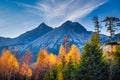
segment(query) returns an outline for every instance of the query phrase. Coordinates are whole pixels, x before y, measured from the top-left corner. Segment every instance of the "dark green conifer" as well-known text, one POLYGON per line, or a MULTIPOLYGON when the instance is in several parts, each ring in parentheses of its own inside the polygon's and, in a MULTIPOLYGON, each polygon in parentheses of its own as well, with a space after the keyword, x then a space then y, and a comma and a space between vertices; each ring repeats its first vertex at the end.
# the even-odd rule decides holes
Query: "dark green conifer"
POLYGON ((79 66, 77 73, 76 78, 75 80, 108 80, 109 78, 109 68, 108 64, 104 61, 102 49, 100 46, 100 42, 97 34, 95 33, 94 33, 91 38, 90 42, 88 42, 86 43, 82 52, 82 54, 79 66))

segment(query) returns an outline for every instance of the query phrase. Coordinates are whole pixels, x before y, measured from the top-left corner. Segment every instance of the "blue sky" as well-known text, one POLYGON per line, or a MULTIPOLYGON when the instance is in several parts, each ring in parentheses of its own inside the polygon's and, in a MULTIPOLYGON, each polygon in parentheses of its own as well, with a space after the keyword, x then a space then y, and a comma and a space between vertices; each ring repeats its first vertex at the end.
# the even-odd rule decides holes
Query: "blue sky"
MULTIPOLYGON (((17 36, 29 30, 31 30, 37 27, 40 23, 44 22, 52 27, 57 27, 67 20, 76 21, 84 25, 87 30, 92 30, 94 29, 94 25, 91 20, 94 15, 98 15, 98 16, 101 22, 106 16, 114 16, 120 18, 120 4, 119 6, 120 0, 0 0, 0 36, 5 37, 10 37, 12 38, 17 36)), ((102 33, 107 34, 106 30, 107 29, 103 28, 102 33)))

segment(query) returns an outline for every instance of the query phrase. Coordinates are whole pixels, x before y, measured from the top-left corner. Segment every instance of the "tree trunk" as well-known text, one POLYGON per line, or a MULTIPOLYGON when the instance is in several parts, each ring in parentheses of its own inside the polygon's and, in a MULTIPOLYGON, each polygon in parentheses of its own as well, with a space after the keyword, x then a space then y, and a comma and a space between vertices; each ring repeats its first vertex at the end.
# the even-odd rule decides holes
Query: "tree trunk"
POLYGON ((11 78, 11 70, 10 72, 10 76, 9 74, 8 80, 12 79, 11 78))
POLYGON ((26 79, 24 80, 27 80, 27 76, 26 74, 26 79))

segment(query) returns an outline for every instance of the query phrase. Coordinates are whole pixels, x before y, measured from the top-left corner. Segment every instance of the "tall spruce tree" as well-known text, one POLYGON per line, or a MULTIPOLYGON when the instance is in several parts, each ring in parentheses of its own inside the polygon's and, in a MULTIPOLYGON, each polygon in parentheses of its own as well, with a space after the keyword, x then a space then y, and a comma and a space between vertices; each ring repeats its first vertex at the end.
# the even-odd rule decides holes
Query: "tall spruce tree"
POLYGON ((44 78, 43 80, 56 80, 57 78, 58 70, 58 66, 56 65, 54 65, 52 69, 49 70, 45 73, 44 78))
POLYGON ((77 72, 76 79, 74 80, 108 80, 109 78, 109 68, 108 64, 104 61, 102 49, 100 46, 99 36, 95 33, 94 33, 91 38, 90 42, 88 42, 86 43, 82 52, 82 54, 79 66, 77 72))
POLYGON ((53 77, 53 72, 54 71, 50 70, 46 72, 43 80, 55 80, 54 75, 53 77))
MULTIPOLYGON (((95 25, 94 28, 95 26, 95 31, 98 36, 99 36, 99 35, 101 31, 100 30, 101 26, 98 19, 98 16, 94 16, 92 19, 92 20, 95 25)), ((100 37, 99 38, 100 40, 100 37)))
POLYGON ((73 62, 71 57, 70 55, 69 61, 65 68, 63 72, 63 76, 64 80, 74 80, 74 73, 76 69, 75 66, 75 62, 73 62))
POLYGON ((119 25, 120 27, 119 22, 120 24, 120 19, 115 17, 107 17, 101 22, 105 22, 106 23, 105 26, 107 27, 107 31, 109 31, 110 35, 111 36, 108 36, 111 42, 112 42, 112 39, 115 34, 115 33, 118 28, 119 25))

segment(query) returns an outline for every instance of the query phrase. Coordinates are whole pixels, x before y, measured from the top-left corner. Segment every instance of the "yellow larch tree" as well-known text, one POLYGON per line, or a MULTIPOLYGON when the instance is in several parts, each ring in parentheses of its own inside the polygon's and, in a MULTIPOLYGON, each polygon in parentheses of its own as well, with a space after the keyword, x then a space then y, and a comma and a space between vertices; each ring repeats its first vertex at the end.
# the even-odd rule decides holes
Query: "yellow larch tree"
POLYGON ((17 74, 19 70, 19 63, 14 55, 11 54, 9 58, 8 57, 8 62, 9 74, 10 75, 9 78, 11 78, 12 74, 15 79, 15 74, 17 74))
POLYGON ((66 51, 65 53, 65 49, 63 45, 61 45, 59 51, 59 55, 58 55, 61 59, 64 55, 65 57, 66 51))
POLYGON ((43 79, 44 75, 48 68, 49 64, 49 56, 47 50, 43 49, 42 48, 38 54, 37 58, 36 67, 35 74, 36 72, 35 76, 35 80, 42 79, 43 79))
POLYGON ((53 67, 56 63, 56 54, 55 56, 52 52, 50 55, 49 53, 49 67, 52 68, 52 65, 53 67))
POLYGON ((80 59, 80 52, 76 45, 73 44, 70 49, 67 55, 67 61, 71 60, 70 59, 69 60, 70 56, 73 61, 74 62, 78 63, 80 59))
POLYGON ((61 63, 62 58, 66 56, 66 52, 64 46, 62 45, 60 45, 58 57, 57 55, 57 65, 60 65, 61 63))

